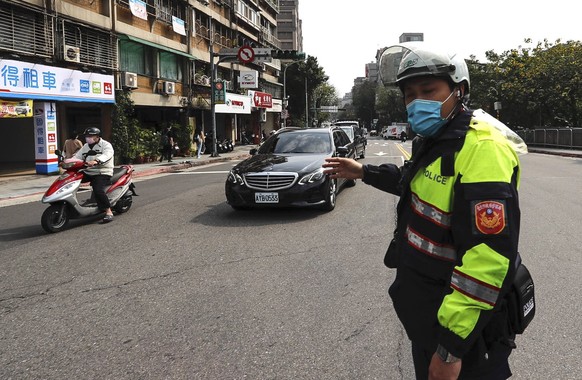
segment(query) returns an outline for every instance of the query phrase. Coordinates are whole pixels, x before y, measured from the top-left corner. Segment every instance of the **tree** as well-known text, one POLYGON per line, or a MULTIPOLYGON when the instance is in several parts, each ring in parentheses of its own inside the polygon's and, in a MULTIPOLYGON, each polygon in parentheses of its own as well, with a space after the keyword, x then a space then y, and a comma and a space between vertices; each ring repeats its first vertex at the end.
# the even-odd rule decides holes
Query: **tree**
POLYGON ((357 118, 363 122, 363 126, 370 128, 372 121, 375 117, 376 113, 375 109, 376 89, 376 83, 366 80, 359 84, 355 85, 352 89, 352 103, 354 107, 357 118))
MULTIPOLYGON (((323 106, 338 106, 339 101, 336 88, 326 82, 324 82, 314 89, 314 93, 315 105, 317 109, 321 108, 323 106)), ((327 121, 331 120, 332 116, 329 112, 322 112, 316 109, 315 116, 319 126, 321 126, 321 123, 327 121)))
POLYGON ((394 122, 406 122, 407 118, 406 109, 404 105, 404 101, 400 89, 396 87, 391 87, 377 86, 376 101, 375 105, 379 120, 379 125, 382 126, 388 125, 394 122))
POLYGON ((287 69, 286 80, 286 92, 289 97, 288 104, 288 109, 293 125, 298 126, 302 126, 306 125, 305 117, 306 103, 306 93, 307 95, 307 102, 310 106, 310 108, 314 108, 314 92, 317 87, 323 83, 327 82, 328 78, 325 74, 323 68, 319 66, 316 57, 308 56, 307 61, 291 66, 287 69))

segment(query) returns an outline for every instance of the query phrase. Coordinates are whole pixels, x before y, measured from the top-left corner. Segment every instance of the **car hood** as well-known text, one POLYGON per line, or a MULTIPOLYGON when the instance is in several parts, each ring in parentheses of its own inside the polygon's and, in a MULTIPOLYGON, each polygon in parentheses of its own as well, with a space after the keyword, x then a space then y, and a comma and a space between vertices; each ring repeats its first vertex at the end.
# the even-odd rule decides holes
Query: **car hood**
POLYGON ((239 173, 260 172, 287 172, 308 173, 316 170, 321 167, 327 157, 330 157, 330 154, 258 154, 247 159, 235 166, 235 168, 239 173))

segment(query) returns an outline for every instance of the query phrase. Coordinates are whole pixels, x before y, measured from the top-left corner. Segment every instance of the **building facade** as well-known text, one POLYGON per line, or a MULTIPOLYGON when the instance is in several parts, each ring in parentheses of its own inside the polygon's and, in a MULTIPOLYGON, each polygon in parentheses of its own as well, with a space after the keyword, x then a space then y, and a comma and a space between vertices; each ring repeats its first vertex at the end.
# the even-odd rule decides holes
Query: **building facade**
POLYGON ((110 138, 114 124, 112 118, 118 92, 126 92, 134 103, 135 115, 141 127, 156 132, 171 124, 190 125, 207 133, 212 130, 211 96, 213 88, 211 68, 227 90, 222 103, 216 106, 216 136, 240 141, 242 134, 259 136, 262 129, 268 131, 278 127, 281 109, 282 87, 279 80, 281 65, 278 60, 242 63, 236 59, 223 59, 221 52, 228 51, 235 56, 241 47, 280 49, 282 45, 277 37, 277 20, 280 10, 280 0, 99 0, 89 1, 67 0, 0 0, 0 101, 2 108, 0 115, 0 164, 51 166, 49 172, 56 161, 54 153, 73 132, 81 133, 86 127, 99 127, 106 139, 110 138), (256 82, 253 88, 240 85, 240 76, 249 72, 256 73, 256 82), (269 105, 255 103, 249 92, 270 97, 269 105))
POLYGON ((280 0, 280 11, 277 18, 277 22, 278 26, 277 33, 278 38, 281 44, 281 49, 286 50, 292 50, 303 51, 302 22, 299 16, 299 0, 280 0))

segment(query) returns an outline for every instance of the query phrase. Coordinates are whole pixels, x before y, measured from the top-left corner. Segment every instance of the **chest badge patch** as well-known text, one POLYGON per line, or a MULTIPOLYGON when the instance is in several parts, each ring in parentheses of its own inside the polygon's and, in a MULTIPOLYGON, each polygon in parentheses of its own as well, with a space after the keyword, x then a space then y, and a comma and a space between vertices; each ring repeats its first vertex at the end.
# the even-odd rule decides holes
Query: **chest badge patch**
POLYGON ((474 208, 475 222, 477 230, 484 234, 498 234, 502 232, 506 225, 505 205, 503 202, 495 201, 483 201, 475 204, 474 208))

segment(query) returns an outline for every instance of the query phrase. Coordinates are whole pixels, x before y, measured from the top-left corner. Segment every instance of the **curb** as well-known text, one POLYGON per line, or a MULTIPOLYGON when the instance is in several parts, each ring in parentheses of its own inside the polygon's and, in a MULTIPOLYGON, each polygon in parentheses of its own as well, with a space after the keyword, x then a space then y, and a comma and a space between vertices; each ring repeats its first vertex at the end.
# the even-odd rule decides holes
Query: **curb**
POLYGON ((139 172, 134 171, 134 177, 143 177, 159 173, 172 172, 184 169, 195 167, 202 166, 215 162, 224 162, 232 160, 242 160, 247 158, 250 156, 247 154, 240 155, 227 157, 220 157, 213 159, 203 159, 199 160, 195 159, 194 161, 187 160, 171 166, 150 169, 139 172))
POLYGON ((574 151, 570 152, 566 151, 550 151, 542 149, 537 149, 533 147, 528 146, 528 152, 531 153, 554 155, 566 157, 582 158, 582 153, 574 151))

